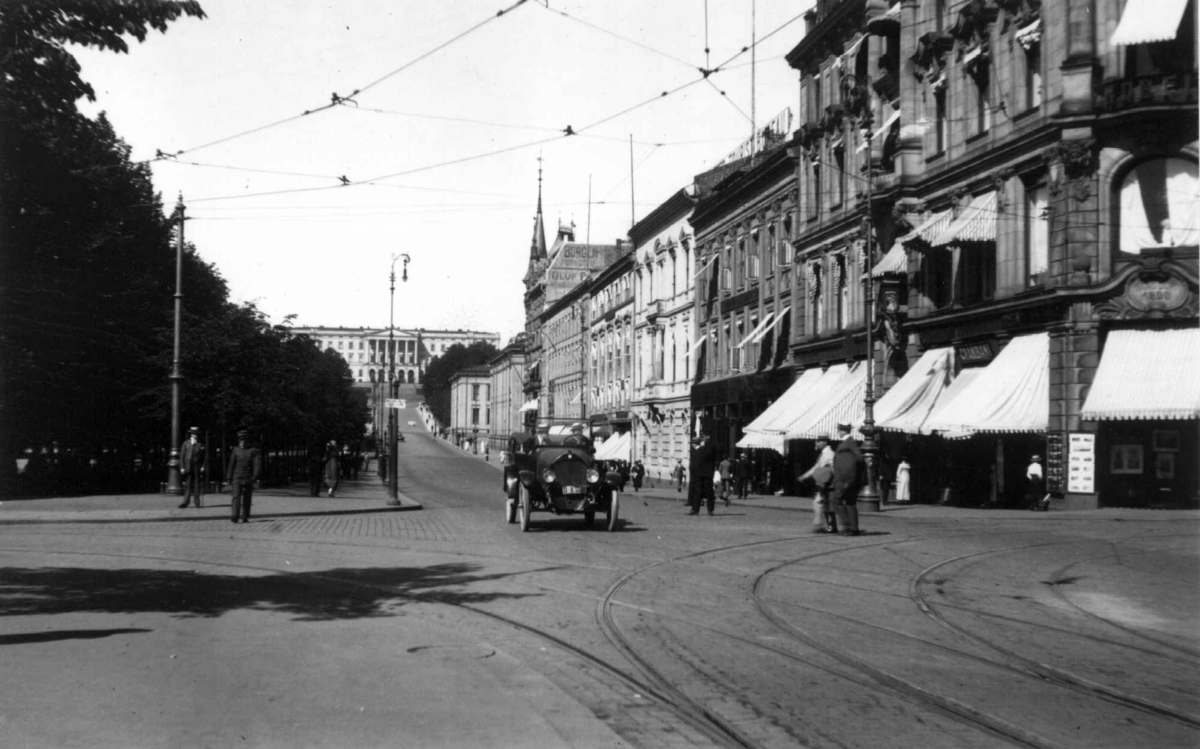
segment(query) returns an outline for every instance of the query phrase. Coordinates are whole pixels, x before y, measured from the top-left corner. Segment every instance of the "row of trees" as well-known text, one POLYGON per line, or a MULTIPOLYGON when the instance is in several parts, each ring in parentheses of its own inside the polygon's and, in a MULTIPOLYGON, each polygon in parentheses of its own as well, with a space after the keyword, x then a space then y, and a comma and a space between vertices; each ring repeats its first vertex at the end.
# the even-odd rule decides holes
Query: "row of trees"
POLYGON ((453 344, 440 356, 429 363, 424 374, 423 385, 424 399, 428 407, 441 424, 449 426, 451 406, 450 381, 460 370, 484 364, 496 355, 498 349, 489 341, 476 341, 469 345, 453 344))
MULTIPOLYGON (((129 36, 142 42, 150 30, 164 31, 179 16, 204 17, 199 3, 162 0, 110 0, 88 3, 11 0, 0 4, 0 243, 0 497, 22 492, 79 492, 110 486, 144 490, 164 479, 169 432, 176 224, 154 190, 148 165, 130 161, 130 150, 103 115, 91 120, 77 111, 76 100, 95 97, 65 45, 74 43, 125 53, 129 36)), ((272 323, 252 304, 233 304, 219 271, 185 247, 181 414, 186 426, 201 426, 218 446, 241 427, 275 447, 315 444, 330 438, 352 444, 364 433, 366 406, 353 390, 349 367, 334 351, 321 351, 311 340, 272 323)))

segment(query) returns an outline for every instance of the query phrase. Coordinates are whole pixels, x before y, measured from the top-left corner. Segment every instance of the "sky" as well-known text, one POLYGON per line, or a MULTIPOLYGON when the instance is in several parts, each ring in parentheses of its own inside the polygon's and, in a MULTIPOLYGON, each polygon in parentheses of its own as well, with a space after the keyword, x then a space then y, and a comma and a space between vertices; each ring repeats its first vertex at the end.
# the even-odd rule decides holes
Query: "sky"
POLYGON ((798 77, 782 57, 800 40, 810 0, 592 0, 530 0, 497 16, 516 0, 463 0, 435 3, 400 0, 277 1, 201 0, 207 19, 182 18, 124 54, 73 48, 98 100, 79 104, 90 117, 104 110, 137 161, 148 160, 168 214, 182 194, 187 216, 186 239, 227 279, 234 302, 252 302, 278 324, 291 314, 297 326, 387 327, 390 313, 389 277, 394 255, 409 255, 408 282, 397 279, 393 315, 397 327, 494 331, 505 341, 524 328, 523 294, 541 167, 543 207, 549 242, 559 222, 575 224, 576 240, 610 244, 627 237, 630 226, 726 156, 785 108, 797 111, 798 77))

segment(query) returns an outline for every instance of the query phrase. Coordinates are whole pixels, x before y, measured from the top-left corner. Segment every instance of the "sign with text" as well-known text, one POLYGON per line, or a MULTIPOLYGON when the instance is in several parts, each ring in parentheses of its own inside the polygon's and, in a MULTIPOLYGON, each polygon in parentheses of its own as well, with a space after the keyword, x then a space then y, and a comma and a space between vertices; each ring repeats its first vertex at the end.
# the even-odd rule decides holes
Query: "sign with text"
POLYGON ((407 408, 406 401, 403 399, 392 399, 390 398, 385 400, 385 407, 389 409, 403 409, 407 408))
POLYGON ((1095 493, 1095 435, 1088 433, 1071 433, 1069 437, 1068 450, 1068 493, 1095 493))

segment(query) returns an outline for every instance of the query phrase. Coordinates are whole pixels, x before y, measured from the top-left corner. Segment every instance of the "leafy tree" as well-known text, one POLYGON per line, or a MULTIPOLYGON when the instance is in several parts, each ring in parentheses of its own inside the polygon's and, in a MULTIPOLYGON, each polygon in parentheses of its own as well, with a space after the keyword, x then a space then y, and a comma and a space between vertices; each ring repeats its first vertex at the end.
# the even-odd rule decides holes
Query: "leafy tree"
POLYGON ((448 424, 450 419, 450 381, 456 373, 465 368, 483 365, 497 354, 497 349, 492 343, 485 341, 477 341, 468 345, 454 344, 447 349, 443 355, 432 360, 426 368, 424 379, 424 397, 427 405, 441 424, 448 424))

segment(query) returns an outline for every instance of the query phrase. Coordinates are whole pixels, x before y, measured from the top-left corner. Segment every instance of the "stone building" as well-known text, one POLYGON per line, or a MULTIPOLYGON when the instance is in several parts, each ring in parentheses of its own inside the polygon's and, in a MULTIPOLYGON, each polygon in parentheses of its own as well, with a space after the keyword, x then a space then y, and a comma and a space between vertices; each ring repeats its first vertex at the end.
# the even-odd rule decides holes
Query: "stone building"
POLYGON ((634 353, 631 407, 634 417, 633 456, 642 460, 650 477, 668 480, 677 460, 688 463, 692 422, 690 401, 693 370, 690 349, 695 338, 695 238, 689 219, 696 201, 694 185, 678 191, 630 229, 634 258, 633 291, 634 353))
MULTIPOLYGON (((1195 0, 967 1, 820 0, 807 17, 807 34, 786 58, 801 74, 801 124, 796 136, 800 212, 794 241, 798 277, 791 359, 810 394, 822 380, 854 402, 854 371, 867 367, 879 398, 872 411, 881 433, 883 485, 902 454, 912 462, 915 499, 1016 506, 1029 503, 1027 467, 1033 454, 1042 458, 1048 491, 1072 509, 1118 504, 1195 505, 1198 490, 1196 462, 1176 457, 1197 452, 1200 392, 1192 375, 1200 353, 1197 298, 1198 195, 1195 0), (878 303, 864 315, 864 304, 873 293, 878 303), (866 346, 868 322, 875 344, 866 346)), ((794 422, 783 430, 786 440, 813 437, 794 422)), ((791 408, 797 412, 813 405, 799 392, 791 408)), ((862 408, 845 414, 861 425, 866 415, 862 408)))
POLYGON ((504 448, 510 435, 525 429, 522 409, 527 402, 524 391, 527 374, 526 353, 525 349, 528 336, 523 331, 512 338, 487 364, 490 373, 492 422, 491 441, 491 451, 497 453, 504 448))
POLYGON ((483 454, 486 450, 485 445, 490 444, 492 411, 491 374, 489 367, 465 367, 450 378, 450 416, 449 435, 453 442, 475 454, 483 454))
POLYGON ((635 353, 633 349, 633 254, 629 247, 624 245, 625 253, 609 266, 598 272, 584 290, 584 301, 587 311, 587 324, 581 363, 585 370, 585 385, 589 419, 594 433, 608 438, 629 433, 632 427, 631 396, 635 353))
POLYGON ((431 359, 441 355, 453 344, 469 345, 478 341, 486 341, 498 346, 500 339, 499 333, 466 330, 414 329, 385 329, 314 326, 292 328, 293 334, 310 336, 321 348, 334 350, 347 362, 356 383, 363 385, 386 381, 394 350, 394 363, 397 380, 404 384, 417 384, 422 381, 425 368, 431 359))

